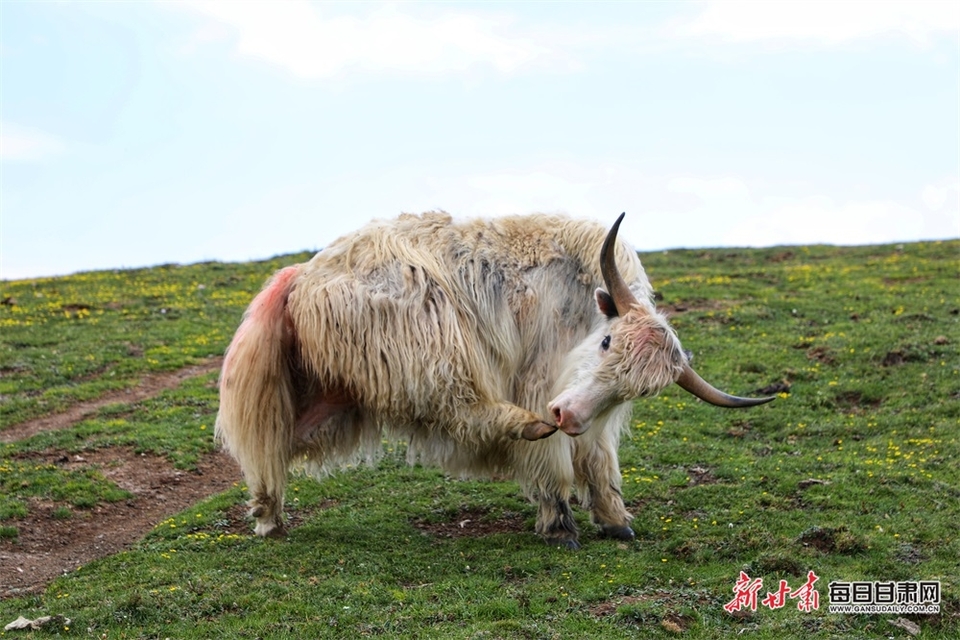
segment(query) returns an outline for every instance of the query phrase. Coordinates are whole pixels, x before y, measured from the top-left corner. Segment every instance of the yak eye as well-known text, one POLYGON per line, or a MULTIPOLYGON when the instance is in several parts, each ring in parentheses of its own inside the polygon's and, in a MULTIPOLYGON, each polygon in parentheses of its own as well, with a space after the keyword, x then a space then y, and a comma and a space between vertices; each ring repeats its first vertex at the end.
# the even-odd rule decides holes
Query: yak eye
POLYGON ((609 348, 611 341, 611 336, 607 335, 603 340, 601 344, 601 349, 606 352, 609 348))

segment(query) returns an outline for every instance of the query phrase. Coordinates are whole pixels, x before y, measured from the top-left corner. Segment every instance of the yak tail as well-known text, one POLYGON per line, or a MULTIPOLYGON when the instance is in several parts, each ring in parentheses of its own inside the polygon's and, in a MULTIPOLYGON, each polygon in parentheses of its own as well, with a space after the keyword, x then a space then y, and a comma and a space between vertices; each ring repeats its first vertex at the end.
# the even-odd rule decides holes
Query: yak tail
POLYGON ((290 368, 290 352, 295 346, 295 335, 285 306, 299 268, 293 265, 276 273, 247 309, 243 320, 227 350, 220 378, 220 405, 215 427, 215 437, 240 464, 251 495, 251 515, 257 519, 256 533, 260 535, 283 533, 282 507, 289 465, 292 454, 296 412, 293 373, 290 368))

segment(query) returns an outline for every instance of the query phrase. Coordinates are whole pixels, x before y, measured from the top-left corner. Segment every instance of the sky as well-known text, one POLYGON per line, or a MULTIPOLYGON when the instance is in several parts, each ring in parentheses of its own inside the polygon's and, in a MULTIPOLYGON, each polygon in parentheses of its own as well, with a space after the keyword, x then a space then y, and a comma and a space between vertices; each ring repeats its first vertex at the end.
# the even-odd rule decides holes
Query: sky
POLYGON ((432 3, 192 2, 0 2, 0 7, 0 279, 24 279, 85 271, 213 260, 242 261, 320 248, 372 219, 441 208, 457 217, 560 211, 610 224, 626 211, 621 234, 640 250, 698 247, 885 243, 960 237, 960 2, 895 2, 543 2, 432 3))

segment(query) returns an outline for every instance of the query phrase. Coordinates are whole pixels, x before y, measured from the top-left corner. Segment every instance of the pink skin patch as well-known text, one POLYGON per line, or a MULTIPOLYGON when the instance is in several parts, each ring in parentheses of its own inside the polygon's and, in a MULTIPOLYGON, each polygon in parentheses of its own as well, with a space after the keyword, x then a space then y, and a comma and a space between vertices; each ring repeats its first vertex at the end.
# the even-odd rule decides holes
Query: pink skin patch
POLYGON ((317 429, 328 419, 338 414, 354 408, 357 404, 353 396, 344 390, 335 390, 324 392, 318 392, 309 407, 298 417, 295 429, 295 438, 302 443, 308 443, 312 440, 317 429))
MULTIPOLYGON (((232 362, 231 356, 234 351, 233 346, 241 343, 252 324, 269 325, 286 321, 284 312, 288 295, 292 286, 293 279, 299 272, 298 266, 291 266, 283 269, 275 274, 265 289, 256 296, 249 307, 247 315, 241 324, 233 338, 227 352, 222 370, 224 374, 230 370, 232 362)), ((221 375, 221 385, 227 376, 221 375)))
POLYGON ((291 266, 283 269, 275 274, 269 285, 257 295, 251 305, 249 320, 256 322, 269 322, 278 320, 282 315, 291 286, 291 281, 299 271, 298 266, 291 266))

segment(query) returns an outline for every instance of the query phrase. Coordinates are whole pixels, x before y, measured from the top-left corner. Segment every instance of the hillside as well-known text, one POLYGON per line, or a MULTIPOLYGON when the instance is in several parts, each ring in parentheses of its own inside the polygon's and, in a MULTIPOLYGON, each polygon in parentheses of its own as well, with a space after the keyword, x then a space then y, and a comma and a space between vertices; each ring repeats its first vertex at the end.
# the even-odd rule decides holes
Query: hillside
POLYGON ((245 306, 274 269, 308 258, 303 254, 258 263, 177 265, 0 283, 0 626, 17 618, 59 614, 72 621, 39 633, 103 637, 337 637, 352 636, 492 638, 609 637, 763 638, 908 637, 916 624, 925 639, 960 636, 960 280, 960 241, 864 247, 686 250, 640 254, 647 272, 699 372, 718 387, 736 394, 778 393, 775 403, 739 412, 706 406, 677 388, 635 404, 633 426, 620 448, 625 501, 635 517, 636 543, 599 539, 585 512, 575 509, 585 548, 575 554, 546 547, 533 533, 535 507, 522 500, 514 482, 451 480, 435 469, 406 466, 403 443, 385 443, 386 457, 374 468, 350 468, 321 482, 299 477, 287 493, 292 534, 284 541, 255 539, 245 518, 239 472, 213 445, 217 367, 245 306), (829 582, 940 582, 940 614, 866 615, 827 612, 829 582), (816 611, 799 611, 800 598, 786 598, 783 608, 725 610, 741 572, 764 581, 758 598, 777 592, 781 579, 795 591, 815 572, 820 601, 816 611))

